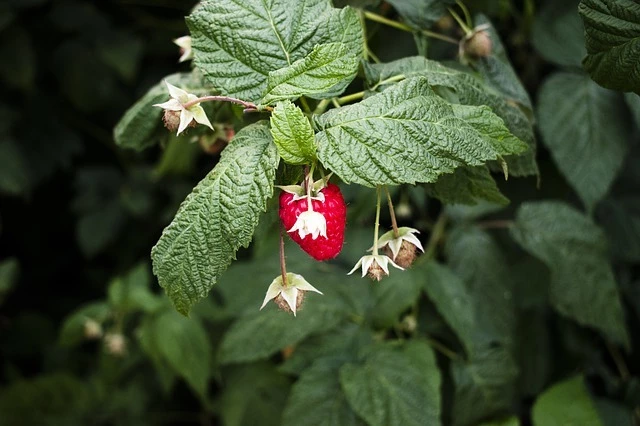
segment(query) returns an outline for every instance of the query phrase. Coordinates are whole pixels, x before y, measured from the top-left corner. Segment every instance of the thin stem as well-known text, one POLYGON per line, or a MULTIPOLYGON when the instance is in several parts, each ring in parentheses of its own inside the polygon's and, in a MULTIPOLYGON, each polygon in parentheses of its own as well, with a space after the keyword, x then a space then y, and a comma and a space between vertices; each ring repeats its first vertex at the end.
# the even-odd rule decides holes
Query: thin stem
POLYGON ((331 100, 329 99, 322 99, 318 104, 313 112, 313 114, 318 115, 322 114, 324 112, 331 102, 331 100))
POLYGON ((442 212, 435 223, 428 242, 425 251, 425 255, 421 257, 427 259, 431 259, 436 256, 437 247, 444 234, 447 222, 447 216, 442 212))
POLYGON ((284 229, 281 225, 280 232, 279 252, 280 262, 280 266, 282 277, 283 282, 283 286, 286 287, 287 285, 286 264, 284 246, 284 229))
POLYGON ((468 26, 466 24, 460 17, 453 9, 449 8, 448 10, 451 15, 465 32, 467 35, 473 32, 473 30, 468 26))
POLYGON ((362 92, 358 92, 348 95, 346 95, 342 97, 335 99, 338 104, 338 106, 357 100, 361 99, 364 97, 365 91, 360 91, 362 92))
MULTIPOLYGON (((181 105, 185 108, 188 108, 192 106, 202 102, 217 101, 229 102, 241 105, 248 111, 260 111, 257 105, 253 103, 230 97, 224 96, 218 96, 210 95, 206 96, 200 97, 181 105)), ((265 105, 264 109, 268 111, 272 111, 274 107, 266 106, 265 105)))
POLYGON ((485 221, 477 223, 476 226, 483 229, 506 229, 510 228, 514 226, 515 222, 511 220, 493 220, 489 221, 485 221))
POLYGON ((341 106, 338 100, 338 98, 334 97, 330 99, 332 100, 331 101, 334 106, 334 107, 339 108, 341 106))
POLYGON ((387 25, 400 30, 413 33, 417 31, 426 36, 437 39, 457 45, 458 41, 452 38, 442 34, 437 33, 427 30, 417 30, 412 28, 405 24, 389 19, 385 17, 368 11, 364 11, 363 13, 366 18, 372 21, 387 25))
POLYGON ((619 372, 621 378, 623 382, 628 381, 631 376, 628 367, 627 367, 623 358, 618 349, 608 342, 606 342, 607 348, 619 372))
POLYGON ((465 5, 462 0, 456 0, 456 4, 459 6, 463 13, 465 17, 466 22, 469 27, 473 27, 473 22, 468 9, 465 5))
POLYGON ((299 98, 299 99, 305 113, 310 114, 311 114, 311 110, 307 101, 305 97, 303 96, 299 98))
POLYGON ((405 79, 407 77, 403 74, 400 74, 393 76, 381 81, 380 81, 374 85, 370 90, 375 91, 379 86, 391 83, 400 81, 405 79))
POLYGON ((435 339, 429 338, 428 341, 431 346, 439 352, 446 356, 448 358, 452 360, 458 360, 462 357, 461 356, 452 350, 447 347, 443 344, 435 339))
POLYGON ((396 218, 394 208, 390 194, 390 193, 386 185, 384 187, 385 189, 390 215, 392 226, 392 227, 394 234, 394 238, 398 238, 399 234, 396 218))
POLYGON ((309 172, 305 178, 306 180, 306 192, 308 211, 313 211, 312 202, 311 197, 312 199, 313 179, 313 175, 316 164, 315 162, 312 164, 309 172))
POLYGON ((381 203, 380 190, 379 186, 376 189, 377 200, 376 209, 376 217, 374 227, 374 236, 373 251, 373 255, 378 255, 378 241, 379 223, 381 203))

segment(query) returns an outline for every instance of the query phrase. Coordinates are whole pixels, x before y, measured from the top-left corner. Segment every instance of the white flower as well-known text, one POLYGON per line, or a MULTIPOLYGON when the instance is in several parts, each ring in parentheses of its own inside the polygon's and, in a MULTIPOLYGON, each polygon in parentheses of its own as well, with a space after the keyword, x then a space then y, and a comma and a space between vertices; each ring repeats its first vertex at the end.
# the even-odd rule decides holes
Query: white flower
MULTIPOLYGON (((388 245, 393 254, 393 261, 397 257, 403 242, 406 241, 414 245, 424 253, 424 250, 420 241, 414 234, 419 233, 419 231, 413 228, 406 227, 398 228, 398 237, 395 237, 393 231, 390 231, 382 235, 379 239, 377 245, 379 249, 387 245, 388 245)), ((369 251, 373 250, 372 246, 369 251)))
POLYGON ((201 105, 198 103, 185 107, 184 105, 198 99, 197 95, 190 94, 183 90, 176 87, 165 81, 169 91, 171 98, 170 100, 161 104, 156 104, 152 106, 160 107, 168 111, 180 111, 180 120, 177 132, 178 135, 186 129, 193 120, 199 123, 207 126, 213 130, 213 128, 201 105))
POLYGON ((317 239, 319 235, 327 239, 326 228, 326 219, 321 213, 310 210, 301 213, 298 217, 293 227, 286 232, 293 232, 297 230, 300 238, 305 238, 307 234, 311 234, 313 240, 317 239))
MULTIPOLYGON (((356 271, 361 265, 362 269, 362 277, 364 277, 370 270, 374 270, 378 267, 382 269, 386 275, 389 275, 389 270, 388 265, 389 263, 393 266, 401 270, 405 269, 394 263, 392 259, 385 255, 366 255, 361 257, 352 270, 347 274, 349 275, 356 271)), ((376 277, 378 280, 380 279, 376 277)))
POLYGON ((288 307, 296 317, 296 312, 302 301, 302 295, 307 291, 312 291, 321 294, 322 293, 306 281, 301 275, 292 273, 287 273, 287 285, 285 286, 282 279, 282 276, 279 276, 273 280, 268 289, 264 300, 260 310, 262 310, 270 300, 277 299, 280 295, 286 304, 285 307, 288 307))
POLYGON ((180 47, 181 58, 179 58, 179 62, 183 62, 189 60, 193 58, 192 43, 191 36, 184 36, 173 40, 174 44, 180 47))

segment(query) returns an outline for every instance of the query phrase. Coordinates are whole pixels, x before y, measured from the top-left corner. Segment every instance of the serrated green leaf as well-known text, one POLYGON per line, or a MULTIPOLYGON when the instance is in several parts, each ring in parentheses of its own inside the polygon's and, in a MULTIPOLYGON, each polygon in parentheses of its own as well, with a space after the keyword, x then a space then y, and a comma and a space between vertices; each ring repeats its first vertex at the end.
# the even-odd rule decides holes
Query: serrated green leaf
POLYGON ((475 64, 479 72, 489 84, 505 97, 520 104, 529 110, 532 109, 531 101, 527 92, 512 66, 498 33, 488 18, 483 15, 478 15, 475 21, 476 25, 487 25, 487 31, 492 43, 492 50, 491 55, 479 58, 475 64))
POLYGON ((273 195, 273 183, 279 159, 266 122, 260 122, 241 129, 223 152, 219 163, 197 186, 182 204, 173 221, 164 231, 160 239, 152 251, 153 271, 179 312, 186 315, 193 304, 205 296, 234 258, 237 249, 248 246, 261 213, 265 209, 267 199, 273 195))
MULTIPOLYGON (((162 127, 162 120, 163 110, 152 105, 166 102, 170 96, 163 80, 154 86, 132 106, 126 112, 114 128, 113 136, 116 144, 123 148, 127 148, 140 151, 151 146, 168 137, 168 130, 162 127)), ((164 80, 191 93, 203 92, 205 85, 200 76, 195 73, 180 73, 167 76, 164 80)))
POLYGON ((195 66, 204 72, 208 80, 225 94, 249 101, 258 101, 265 91, 270 73, 291 66, 311 53, 316 45, 331 43, 343 43, 354 58, 359 59, 363 48, 363 36, 361 23, 355 10, 349 7, 342 9, 333 8, 329 0, 314 0, 302 2, 292 2, 281 0, 266 2, 259 0, 210 0, 202 2, 186 20, 191 32, 195 66))
POLYGON ((276 145, 280 156, 285 162, 292 164, 311 164, 316 158, 316 147, 314 133, 309 121, 302 111, 291 102, 287 101, 278 103, 274 109, 270 118, 271 130, 271 134, 276 145))
POLYGON ((556 384, 541 395, 536 401, 533 407, 532 413, 533 423, 534 426, 563 426, 570 425, 593 426, 603 426, 593 402, 590 397, 584 382, 584 376, 576 376, 556 384))
POLYGON ((168 366, 187 382, 202 399, 206 399, 207 385, 210 374, 210 365, 213 355, 210 341, 204 328, 200 322, 194 319, 189 319, 182 316, 173 311, 167 311, 152 320, 150 328, 145 331, 152 334, 143 338, 153 339, 155 345, 150 347, 158 350, 153 356, 159 357, 165 361, 168 366))
POLYGON ((393 6, 408 24, 417 29, 428 29, 442 17, 447 11, 447 7, 455 4, 455 0, 389 0, 388 2, 393 6))
POLYGON ((225 426, 282 426, 282 415, 290 389, 290 382, 289 378, 278 372, 274 363, 265 362, 246 364, 223 369, 222 380, 225 386, 219 400, 220 412, 225 426))
POLYGON ((88 320, 92 320, 98 323, 102 323, 111 315, 111 310, 108 304, 104 302, 92 302, 77 309, 65 318, 60 330, 59 341, 60 345, 65 346, 72 346, 81 342, 85 337, 85 324, 88 320))
POLYGON ((632 91, 640 95, 640 40, 640 3, 636 0, 582 0, 578 9, 584 23, 587 54, 583 61, 583 65, 593 79, 602 86, 616 91, 632 91))
POLYGON ((500 117, 493 113, 491 109, 487 106, 471 106, 467 105, 453 104, 452 107, 455 115, 469 124, 488 142, 493 146, 496 151, 501 155, 521 154, 527 150, 528 146, 511 133, 500 117))
POLYGON ((509 201, 499 190, 494 179, 486 166, 480 166, 476 167, 459 167, 451 174, 446 174, 442 176, 433 184, 426 185, 426 189, 429 195, 438 199, 444 203, 449 204, 457 204, 476 205, 479 201, 486 200, 502 206, 509 204, 509 201))
POLYGON ((306 426, 353 426, 362 425, 362 421, 357 416, 355 412, 351 409, 341 388, 338 374, 338 370, 341 364, 334 362, 328 362, 324 360, 318 362, 303 372, 299 379, 292 388, 283 416, 282 426, 291 426, 304 424, 306 426))
POLYGON ((433 182, 441 175, 463 165, 481 165, 487 160, 497 158, 498 153, 474 128, 455 116, 451 105, 438 96, 430 89, 426 77, 417 77, 403 81, 379 94, 368 98, 357 104, 331 110, 315 120, 320 131, 316 136, 319 158, 325 166, 333 171, 346 182, 352 182, 367 186, 422 182, 433 182))
POLYGON ((517 213, 515 226, 511 230, 511 235, 526 250, 544 262, 551 269, 550 298, 551 303, 556 310, 583 325, 595 328, 612 340, 627 347, 629 346, 629 337, 626 330, 623 311, 612 269, 608 261, 606 241, 602 232, 590 219, 562 202, 523 203, 517 213))
POLYGON ((497 347, 487 349, 474 353, 473 359, 467 362, 456 360, 451 364, 451 374, 453 379, 455 390, 453 405, 454 426, 469 426, 476 425, 480 420, 507 413, 513 404, 515 393, 515 384, 518 374, 518 369, 511 355, 503 348, 497 347))
POLYGON ((531 42, 541 56, 547 60, 561 66, 572 67, 581 67, 582 60, 586 54, 584 32, 584 27, 577 12, 578 0, 558 2, 546 2, 535 17, 531 35, 531 42))
POLYGON ((0 261, 0 306, 4 302, 4 298, 11 292, 17 280, 20 270, 20 266, 17 259, 13 257, 0 261))
POLYGON ((293 99, 303 96, 319 99, 336 96, 343 92, 356 75, 359 63, 358 59, 344 43, 329 43, 315 46, 309 55, 292 63, 290 66, 269 72, 266 91, 261 102, 267 104, 286 99, 293 99))
POLYGON ((295 318, 291 315, 271 307, 262 311, 258 311, 259 305, 253 311, 240 318, 229 328, 222 341, 219 354, 220 363, 233 363, 248 362, 263 359, 288 346, 296 344, 308 336, 323 331, 329 330, 336 326, 342 320, 346 314, 344 307, 336 300, 331 300, 332 304, 318 299, 326 296, 312 294, 305 294, 305 307, 295 318))
POLYGON ((417 340, 407 342, 402 348, 395 348, 388 344, 379 346, 368 354, 363 364, 347 364, 340 368, 340 383, 349 403, 356 413, 372 426, 383 426, 440 425, 440 392, 441 378, 433 352, 427 343, 417 340))
POLYGON ((586 76, 566 73, 557 73, 548 79, 540 89, 538 108, 539 126, 545 145, 549 148, 557 166, 573 187, 589 210, 606 194, 621 167, 628 148, 629 130, 629 122, 622 97, 617 93, 601 88, 586 76))
MULTIPOLYGON (((509 173, 514 176, 538 175, 538 169, 535 160, 535 140, 532 125, 526 116, 517 106, 498 95, 482 81, 467 73, 443 66, 438 62, 421 57, 409 57, 383 64, 365 65, 365 73, 367 81, 370 86, 375 87, 382 81, 394 76, 403 75, 408 78, 418 76, 425 76, 436 92, 447 90, 449 96, 453 90, 453 96, 446 97, 449 101, 464 105, 489 106, 496 115, 503 119, 506 126, 510 132, 529 146, 529 150, 518 156, 508 156, 504 158, 508 165, 509 173)), ((501 166, 493 167, 493 163, 489 163, 494 171, 501 171, 501 166)))

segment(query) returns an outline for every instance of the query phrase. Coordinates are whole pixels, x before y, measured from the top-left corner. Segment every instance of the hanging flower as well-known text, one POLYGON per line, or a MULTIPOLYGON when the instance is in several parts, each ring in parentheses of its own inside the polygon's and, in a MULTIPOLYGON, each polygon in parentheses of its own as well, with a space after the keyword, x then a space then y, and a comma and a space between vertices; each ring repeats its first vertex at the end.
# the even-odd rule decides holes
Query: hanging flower
MULTIPOLYGON (((392 258, 397 264, 405 268, 411 265, 415 259, 416 255, 416 248, 423 252, 424 250, 420 241, 414 234, 418 234, 420 232, 414 228, 404 227, 400 227, 398 230, 398 234, 397 238, 392 230, 382 235, 378 241, 377 245, 379 249, 386 248, 391 252, 392 258)), ((369 250, 373 250, 372 246, 369 250)))
POLYGON ((313 240, 316 240, 320 236, 327 238, 326 225, 326 219, 321 213, 311 210, 300 213, 293 227, 286 232, 291 232, 298 231, 299 238, 304 238, 308 235, 311 234, 313 240))
POLYGON ((288 312, 292 312, 295 316, 303 301, 305 292, 312 291, 321 294, 322 293, 306 281, 301 275, 293 273, 286 273, 287 280, 286 285, 283 282, 282 276, 278 276, 273 280, 268 289, 264 300, 260 310, 264 308, 269 301, 273 299, 279 308, 288 312))
POLYGON ((389 263, 397 269, 403 270, 405 269, 398 265, 386 255, 373 254, 375 255, 366 255, 360 258, 352 270, 347 274, 349 275, 356 271, 361 265, 362 269, 362 277, 368 274, 370 278, 380 281, 385 276, 389 276, 389 263))
POLYGON ((161 104, 152 105, 165 109, 165 114, 164 119, 166 127, 171 130, 177 129, 178 135, 184 131, 188 126, 192 125, 193 121, 207 126, 213 130, 213 128, 200 103, 195 103, 186 107, 184 106, 198 99, 196 95, 188 93, 180 88, 176 87, 165 81, 168 88, 171 99, 161 104), (179 121, 177 120, 179 112, 179 121))
POLYGON ((190 36, 183 36, 173 40, 174 44, 180 47, 180 55, 179 62, 184 62, 193 59, 192 40, 190 36))

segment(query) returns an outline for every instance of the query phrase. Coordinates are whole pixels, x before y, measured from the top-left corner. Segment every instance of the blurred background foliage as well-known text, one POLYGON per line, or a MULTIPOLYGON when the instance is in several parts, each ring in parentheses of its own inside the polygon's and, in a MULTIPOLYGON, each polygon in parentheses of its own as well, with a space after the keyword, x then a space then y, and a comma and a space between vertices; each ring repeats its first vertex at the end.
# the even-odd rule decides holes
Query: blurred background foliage
MULTIPOLYGON (((401 224, 421 229, 424 242, 443 217, 452 225, 445 244, 436 248, 449 269, 424 264, 374 285, 345 275, 369 244, 372 219, 371 191, 353 186, 343 188, 349 204, 347 241, 342 256, 329 264, 312 262, 293 245, 287 245, 289 270, 302 274, 326 294, 322 297, 309 296, 304 314, 294 320, 272 308, 257 312, 268 283, 278 274, 275 206, 262 220, 252 246, 243 252, 212 293, 187 320, 175 312, 150 274, 149 250, 193 186, 216 164, 229 130, 241 125, 237 110, 224 106, 208 111, 219 132, 214 135, 194 131, 177 138, 157 126, 148 134, 161 144, 139 153, 115 147, 112 130, 126 110, 167 75, 189 70, 189 64, 177 64, 178 52, 171 40, 187 33, 183 18, 196 1, 170 0, 9 0, 0 4, 0 275, 0 425, 114 425, 197 424, 252 425, 305 424, 301 416, 326 416, 328 394, 340 395, 335 366, 356 360, 384 369, 365 349, 373 342, 402 341, 412 336, 426 336, 438 351, 437 362, 443 372, 442 423, 464 425, 564 425, 563 416, 582 425, 638 425, 640 401, 640 268, 640 178, 639 171, 640 101, 608 91, 584 112, 580 108, 598 88, 580 69, 585 44, 575 2, 471 1, 467 6, 490 17, 502 38, 512 63, 534 104, 544 142, 537 147, 541 181, 533 177, 498 181, 501 192, 512 201, 506 209, 477 205, 444 207, 418 187, 396 188, 393 194, 401 224), (626 349, 554 312, 547 299, 551 271, 540 261, 518 249, 503 226, 522 202, 545 199, 562 200, 591 213, 606 232, 615 277, 624 303, 630 343, 626 349), (462 358, 469 342, 450 323, 431 287, 440 281, 450 292, 479 277, 498 286, 508 283, 508 306, 487 297, 480 282, 467 301, 488 318, 507 314, 506 330, 495 330, 495 349, 505 346, 515 355, 505 361, 480 353, 475 360, 462 358), (554 108, 563 102, 576 112, 566 121, 553 124, 554 108), (613 160, 597 150, 605 144, 625 145, 613 160), (611 189, 598 190, 603 179, 613 181, 611 189), (570 150, 555 148, 570 139, 570 150), (584 163, 587 177, 574 170, 584 163)), ((430 58, 453 59, 457 49, 369 22, 370 47, 384 62, 429 50, 430 58)), ((375 7, 378 12, 400 19, 390 4, 369 0, 340 0, 335 6, 375 7)), ((363 423, 344 402, 329 407, 343 425, 363 423)), ((452 20, 438 22, 435 29, 460 37, 452 20)), ((465 331, 483 333, 494 325, 465 331)), ((389 361, 398 355, 387 347, 389 361)), ((417 343, 406 351, 422 351, 417 343)))

